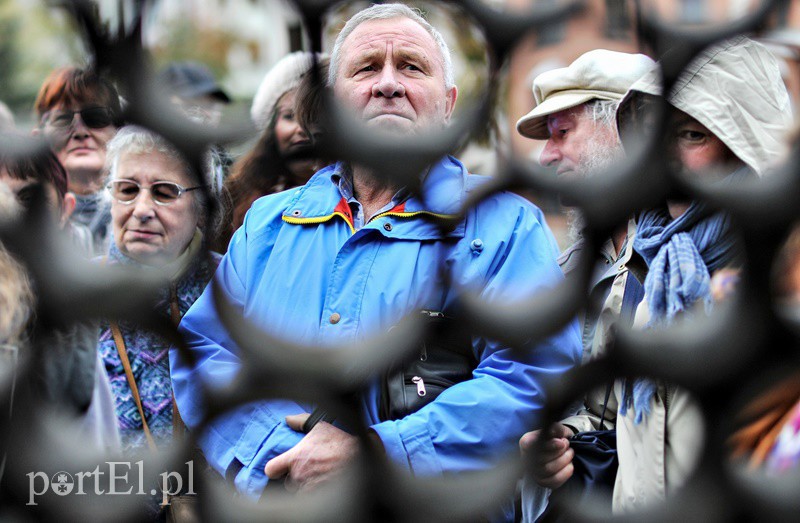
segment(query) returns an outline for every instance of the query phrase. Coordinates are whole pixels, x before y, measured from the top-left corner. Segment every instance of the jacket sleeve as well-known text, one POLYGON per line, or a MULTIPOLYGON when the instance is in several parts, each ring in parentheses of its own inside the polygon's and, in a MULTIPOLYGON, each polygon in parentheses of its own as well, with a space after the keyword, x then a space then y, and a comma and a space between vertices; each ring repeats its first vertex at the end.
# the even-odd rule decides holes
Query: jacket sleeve
MULTIPOLYGON (((403 419, 378 423, 371 427, 380 437, 389 456, 413 473, 426 475, 485 468, 507 453, 516 451, 518 439, 524 433, 535 428, 544 402, 542 392, 544 382, 557 377, 578 363, 581 353, 577 324, 573 321, 561 332, 529 349, 523 356, 514 355, 509 347, 485 338, 473 337, 473 346, 480 359, 471 379, 448 388, 430 404, 403 419)), ((511 232, 488 243, 484 235, 485 250, 492 258, 482 282, 482 296, 486 302, 508 304, 533 295, 537 290, 555 285, 563 279, 557 264, 552 235, 532 211, 523 207, 511 232)))
MULTIPOLYGON (((252 497, 258 497, 268 481, 263 470, 268 460, 292 448, 303 436, 286 426, 285 415, 305 412, 304 408, 292 401, 270 400, 251 404, 231 411, 214 421, 201 435, 200 444, 210 465, 226 478, 234 480, 237 490, 252 497)), ((202 421, 205 411, 201 400, 200 383, 212 388, 226 385, 235 375, 240 365, 236 347, 219 319, 213 302, 212 289, 210 284, 182 319, 179 329, 197 359, 196 367, 189 366, 174 347, 170 351, 171 375, 175 399, 184 422, 192 430, 202 421)), ((228 252, 223 258, 214 276, 232 304, 244 309, 246 289, 243 277, 247 269, 247 236, 243 226, 234 236, 228 252)))

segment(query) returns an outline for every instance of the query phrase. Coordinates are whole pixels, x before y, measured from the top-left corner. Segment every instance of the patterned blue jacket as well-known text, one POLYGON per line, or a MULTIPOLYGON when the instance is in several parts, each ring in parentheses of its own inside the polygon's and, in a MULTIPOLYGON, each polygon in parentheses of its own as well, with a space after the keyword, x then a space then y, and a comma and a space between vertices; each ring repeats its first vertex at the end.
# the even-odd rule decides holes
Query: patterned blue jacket
MULTIPOLYGON (((148 423, 157 445, 161 447, 169 443, 172 437, 172 391, 170 379, 168 354, 170 343, 153 333, 126 322, 120 322, 120 327, 148 423)), ((129 451, 145 449, 147 445, 141 418, 134 400, 108 323, 103 323, 101 327, 98 349, 108 374, 113 395, 123 449, 129 451)), ((176 284, 176 293, 180 314, 184 315, 199 296, 214 273, 221 258, 219 254, 211 253, 210 261, 204 256, 199 257, 176 284)), ((138 263, 122 254, 112 242, 109 250, 108 263, 134 266, 138 263)), ((158 307, 168 318, 170 314, 169 288, 163 290, 163 298, 158 307)))

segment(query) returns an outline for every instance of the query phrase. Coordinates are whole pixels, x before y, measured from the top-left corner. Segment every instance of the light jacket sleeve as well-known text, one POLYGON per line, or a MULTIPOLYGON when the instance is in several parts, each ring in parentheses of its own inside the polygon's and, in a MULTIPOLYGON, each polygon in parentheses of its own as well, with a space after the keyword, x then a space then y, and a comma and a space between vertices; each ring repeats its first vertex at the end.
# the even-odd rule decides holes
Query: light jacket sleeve
MULTIPOLYGON (((518 439, 525 432, 536 428, 543 403, 542 391, 544 382, 558 376, 580 362, 581 351, 577 324, 573 321, 561 332, 529 349, 523 356, 514 355, 508 347, 494 341, 473 336, 473 346, 480 360, 472 379, 451 386, 424 408, 399 420, 382 422, 371 426, 381 439, 389 456, 413 473, 427 475, 458 471, 483 469, 505 454, 516 451, 518 439)), ((493 257, 483 280, 482 297, 488 302, 508 304, 533 295, 537 290, 558 284, 563 278, 555 260, 556 256, 552 236, 539 215, 524 206, 512 230, 502 237, 482 240, 493 257)))
MULTIPOLYGON (((284 419, 286 415, 304 412, 304 408, 292 401, 271 400, 250 404, 227 413, 213 422, 201 436, 200 443, 209 464, 225 477, 234 480, 237 490, 252 497, 258 497, 268 481, 263 470, 268 460, 292 448, 303 436, 287 426, 284 419)), ((174 396, 183 420, 191 430, 202 421, 205 410, 200 395, 201 382, 213 387, 227 384, 235 376, 240 364, 235 344, 220 321, 213 302, 212 288, 210 284, 185 315, 179 328, 189 347, 197 358, 196 366, 189 366, 174 347, 169 351, 174 396)), ((242 309, 245 302, 245 287, 243 277, 247 268, 246 227, 241 227, 234 236, 228 252, 223 258, 217 270, 215 277, 229 301, 242 309)))

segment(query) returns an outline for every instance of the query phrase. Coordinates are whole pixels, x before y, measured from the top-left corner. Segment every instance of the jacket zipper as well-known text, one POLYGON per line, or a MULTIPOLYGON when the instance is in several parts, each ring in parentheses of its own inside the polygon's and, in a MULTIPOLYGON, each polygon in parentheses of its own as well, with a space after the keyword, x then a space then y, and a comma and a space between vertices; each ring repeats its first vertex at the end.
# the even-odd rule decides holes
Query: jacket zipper
POLYGON ((408 217, 413 217, 421 214, 425 214, 444 220, 452 220, 456 219, 459 215, 442 214, 426 211, 404 212, 403 213, 387 211, 376 215, 369 219, 367 223, 371 223, 373 221, 377 219, 385 216, 408 217))
POLYGON ((447 380, 434 377, 423 378, 419 376, 415 376, 410 379, 406 377, 404 381, 407 384, 411 383, 415 384, 422 383, 423 389, 427 383, 427 385, 431 385, 438 386, 443 388, 447 388, 453 385, 453 383, 447 380))
POLYGON ((425 386, 424 380, 418 376, 414 376, 411 381, 416 384, 417 390, 417 396, 424 397, 427 393, 425 386))
POLYGON ((337 211, 329 215, 317 217, 313 217, 305 218, 289 216, 283 216, 282 220, 288 223, 301 225, 318 224, 328 222, 335 216, 341 217, 346 223, 351 232, 351 235, 356 232, 349 218, 342 213, 337 211))

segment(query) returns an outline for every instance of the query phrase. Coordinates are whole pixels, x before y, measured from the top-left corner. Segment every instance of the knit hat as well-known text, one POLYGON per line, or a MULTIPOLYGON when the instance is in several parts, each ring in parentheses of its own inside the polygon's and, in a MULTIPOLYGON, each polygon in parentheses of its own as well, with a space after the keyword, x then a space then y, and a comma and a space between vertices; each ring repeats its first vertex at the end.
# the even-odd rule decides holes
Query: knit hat
MULTIPOLYGON (((286 93, 298 87, 302 78, 311 68, 313 64, 313 54, 309 52, 297 51, 286 56, 276 63, 263 79, 254 98, 251 109, 251 118, 255 126, 261 131, 265 130, 269 124, 270 119, 276 105, 281 97, 286 93)), ((321 59, 322 55, 317 55, 317 60, 321 59)))
POLYGON ((533 82, 533 91, 536 107, 517 122, 517 130, 521 135, 535 139, 548 139, 547 116, 582 104, 595 99, 617 101, 621 100, 630 86, 650 69, 654 65, 654 61, 645 55, 624 53, 601 49, 596 49, 583 54, 568 67, 551 70, 537 76, 533 82))

